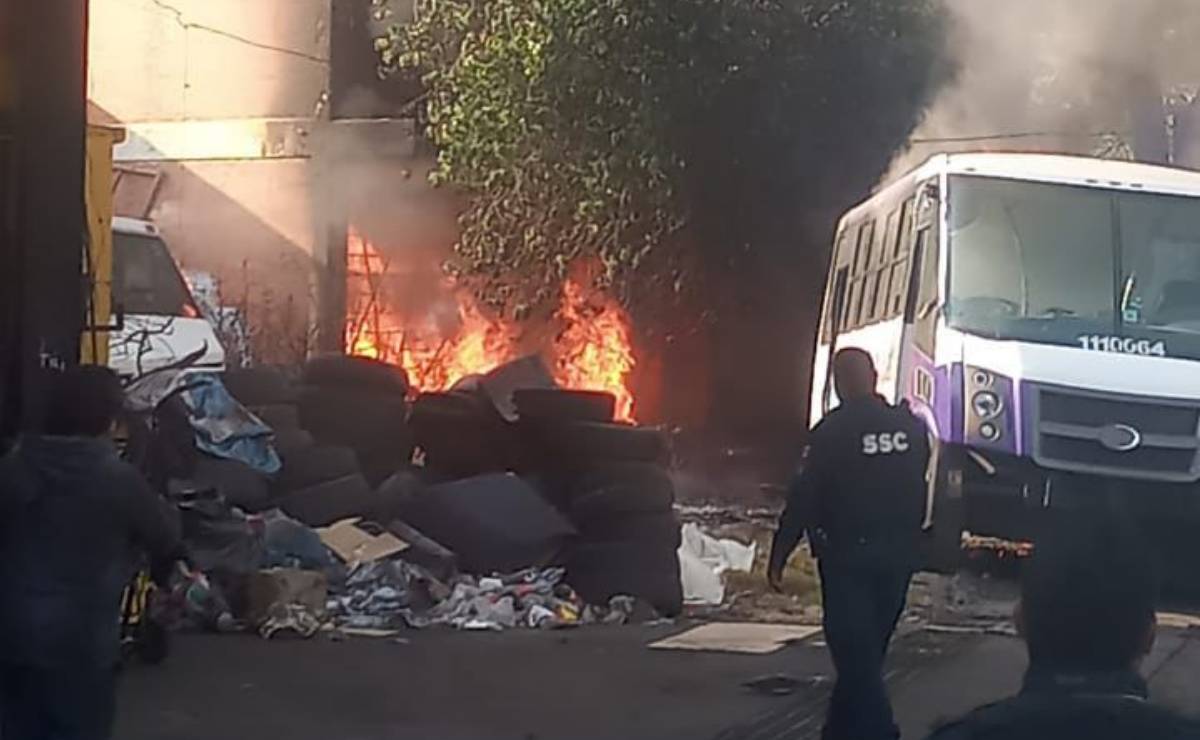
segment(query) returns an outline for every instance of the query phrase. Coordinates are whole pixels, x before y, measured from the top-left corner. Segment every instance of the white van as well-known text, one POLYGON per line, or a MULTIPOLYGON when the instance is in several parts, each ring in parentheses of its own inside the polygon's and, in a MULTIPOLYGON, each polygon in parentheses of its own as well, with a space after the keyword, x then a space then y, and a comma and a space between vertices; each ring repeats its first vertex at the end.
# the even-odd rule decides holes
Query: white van
POLYGON ((211 325, 202 316, 180 271, 155 225, 145 220, 117 217, 113 221, 113 311, 124 311, 121 328, 111 333, 109 365, 124 378, 136 378, 154 370, 185 362, 187 370, 219 372, 225 370, 225 353, 211 325))

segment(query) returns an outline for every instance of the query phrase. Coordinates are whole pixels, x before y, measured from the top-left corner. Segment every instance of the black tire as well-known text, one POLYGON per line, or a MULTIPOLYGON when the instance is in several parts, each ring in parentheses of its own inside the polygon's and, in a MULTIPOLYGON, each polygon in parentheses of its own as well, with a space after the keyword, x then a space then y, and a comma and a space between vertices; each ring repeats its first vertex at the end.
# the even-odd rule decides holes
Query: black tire
POLYGON ((614 420, 616 400, 614 394, 603 392, 535 388, 533 389, 519 389, 513 392, 513 401, 519 416, 522 420, 552 422, 578 421, 589 422, 610 422, 614 420))
POLYGON ((327 355, 312 359, 304 367, 302 378, 303 384, 325 388, 336 388, 363 391, 373 391, 383 395, 406 397, 410 388, 407 375, 402 368, 369 358, 338 355, 327 355))
POLYGON ((390 447, 379 449, 364 449, 357 452, 360 464, 360 469, 363 475, 375 489, 397 472, 405 469, 412 464, 412 458, 413 444, 409 442, 406 450, 398 450, 390 447))
POLYGON ((354 474, 289 493, 280 500, 280 508, 290 516, 312 527, 323 527, 343 519, 356 516, 366 516, 372 513, 378 500, 365 479, 360 475, 354 474))
POLYGON ((275 432, 272 437, 272 444, 281 459, 285 464, 295 457, 304 455, 315 446, 316 442, 311 434, 301 429, 286 429, 275 432))
POLYGON ((313 434, 319 443, 349 446, 360 452, 365 449, 382 449, 407 446, 411 452, 411 438, 407 422, 408 410, 406 402, 401 398, 369 392, 329 388, 307 387, 302 390, 299 407, 301 427, 313 434))
POLYGON ((232 396, 244 405, 251 406, 282 404, 294 402, 295 398, 294 391, 288 378, 278 367, 254 367, 249 368, 230 370, 223 375, 223 383, 232 396))
POLYGON ((251 412, 275 432, 285 430, 300 429, 299 412, 296 404, 276 404, 272 405, 247 407, 251 412))
POLYGON ((658 466, 641 463, 611 464, 581 476, 572 487, 570 510, 573 519, 583 527, 593 520, 606 520, 621 516, 672 513, 674 501, 674 485, 666 470, 658 466))
POLYGON ((403 518, 403 511, 413 503, 431 484, 420 468, 407 467, 393 473, 377 487, 377 495, 379 499, 378 521, 387 522, 403 518))
POLYGON ((248 511, 259 511, 269 506, 271 497, 268 478, 247 465, 238 461, 203 456, 197 463, 193 479, 204 486, 215 488, 228 503, 248 511))
POLYGON ((483 422, 500 418, 488 399, 476 392, 464 390, 456 390, 448 392, 424 393, 417 397, 413 404, 411 420, 414 425, 435 425, 448 422, 483 422))
POLYGON ((511 468, 515 455, 514 447, 517 440, 513 430, 486 400, 472 394, 454 392, 423 394, 414 404, 409 424, 415 444, 424 451, 427 467, 452 477, 463 478, 511 468))
POLYGON ((278 479, 281 490, 290 491, 299 490, 355 474, 360 472, 360 467, 354 451, 347 447, 333 446, 312 446, 301 454, 291 455, 285 462, 278 479))
POLYGON ((521 434, 537 460, 546 467, 584 467, 613 462, 665 463, 669 457, 669 445, 666 435, 659 429, 616 423, 585 422, 549 423, 537 422, 520 422, 521 434))
POLYGON ((579 544, 569 553, 566 566, 566 581, 587 603, 602 605, 618 594, 633 596, 648 602, 660 614, 667 617, 677 616, 682 611, 683 595, 678 556, 674 548, 623 543, 579 544))
POLYGON ((681 525, 673 511, 662 513, 625 515, 594 518, 586 522, 576 522, 583 542, 591 544, 614 542, 629 542, 651 547, 660 547, 676 551, 682 545, 681 525))

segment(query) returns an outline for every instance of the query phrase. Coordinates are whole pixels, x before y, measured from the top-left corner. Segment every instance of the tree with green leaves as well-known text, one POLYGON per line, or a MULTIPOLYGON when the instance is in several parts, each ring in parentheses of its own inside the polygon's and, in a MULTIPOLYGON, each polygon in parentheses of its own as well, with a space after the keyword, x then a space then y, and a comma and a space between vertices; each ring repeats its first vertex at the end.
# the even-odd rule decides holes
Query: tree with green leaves
POLYGON ((418 70, 426 84, 428 134, 439 154, 434 179, 466 196, 454 267, 496 305, 512 311, 546 304, 571 266, 584 260, 602 266, 598 276, 639 314, 682 303, 685 317, 703 316, 731 331, 779 312, 804 313, 818 290, 834 214, 868 191, 910 133, 945 74, 943 17, 939 0, 417 0, 416 21, 393 27, 377 44, 384 70, 418 70))

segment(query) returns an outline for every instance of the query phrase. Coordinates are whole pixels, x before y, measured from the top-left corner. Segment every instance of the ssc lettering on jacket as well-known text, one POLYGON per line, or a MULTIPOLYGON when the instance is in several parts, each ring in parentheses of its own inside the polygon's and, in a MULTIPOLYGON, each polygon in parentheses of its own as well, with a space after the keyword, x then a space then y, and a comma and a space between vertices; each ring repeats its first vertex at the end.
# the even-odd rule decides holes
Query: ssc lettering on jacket
POLYGON ((862 453, 867 456, 888 455, 909 452, 910 445, 907 433, 902 431, 892 432, 866 434, 862 438, 862 453))

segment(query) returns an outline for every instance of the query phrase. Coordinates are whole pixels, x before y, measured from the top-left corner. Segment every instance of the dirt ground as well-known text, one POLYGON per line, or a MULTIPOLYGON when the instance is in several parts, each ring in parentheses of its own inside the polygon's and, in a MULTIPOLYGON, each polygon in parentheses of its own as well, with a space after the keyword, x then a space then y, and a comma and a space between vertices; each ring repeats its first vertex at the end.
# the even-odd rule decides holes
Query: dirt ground
POLYGON ((766 575, 771 544, 778 514, 772 509, 745 510, 725 509, 697 512, 686 509, 682 513, 683 520, 697 523, 708 534, 719 539, 731 539, 757 548, 752 572, 729 572, 723 575, 726 588, 726 602, 719 607, 690 609, 692 615, 709 619, 767 622, 791 624, 819 624, 821 619, 820 588, 815 563, 804 544, 794 554, 785 570, 783 594, 777 593, 768 587, 766 575))

